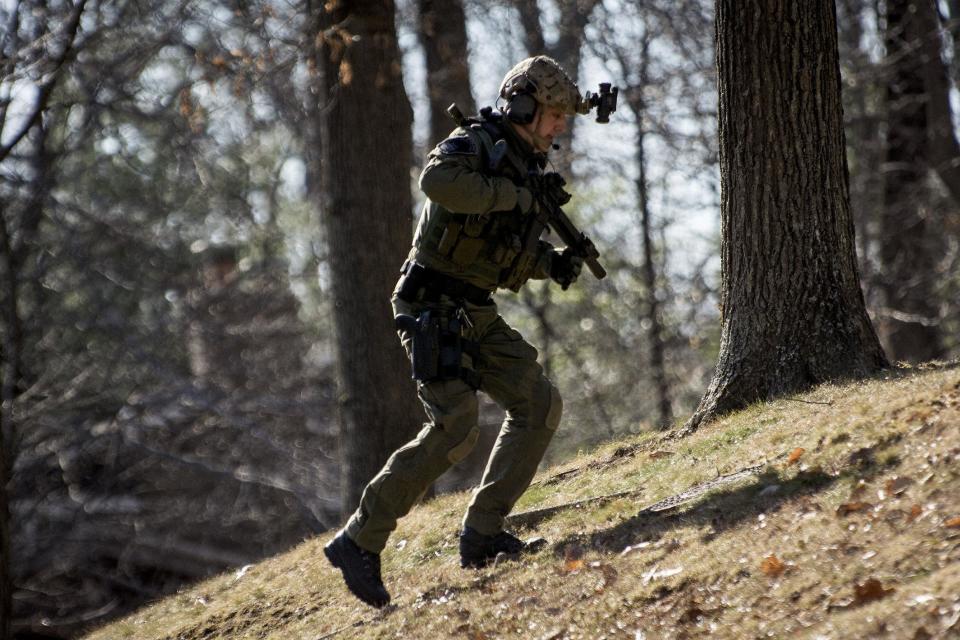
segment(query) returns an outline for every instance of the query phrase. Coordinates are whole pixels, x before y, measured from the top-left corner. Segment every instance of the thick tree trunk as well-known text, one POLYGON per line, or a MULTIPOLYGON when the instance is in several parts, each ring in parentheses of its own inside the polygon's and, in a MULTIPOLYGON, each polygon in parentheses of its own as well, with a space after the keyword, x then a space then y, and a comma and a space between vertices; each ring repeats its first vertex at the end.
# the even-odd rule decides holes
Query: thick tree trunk
POLYGON ((420 39, 426 54, 427 78, 427 91, 430 103, 430 144, 435 144, 446 137, 455 125, 445 110, 454 101, 464 114, 470 114, 476 111, 471 91, 468 67, 468 52, 465 15, 461 0, 419 0, 420 20, 420 39))
POLYGON ((866 313, 857 270, 844 145, 834 0, 813 0, 803 3, 772 3, 759 0, 718 0, 716 23, 718 61, 722 239, 722 328, 720 352, 713 380, 685 433, 707 420, 765 398, 802 389, 827 380, 867 375, 886 365, 886 359, 866 313))
MULTIPOLYGON (((888 78, 886 97, 888 123, 884 169, 884 204, 881 210, 879 242, 882 277, 880 285, 884 306, 880 330, 885 345, 895 360, 924 361, 942 356, 935 289, 936 263, 941 252, 937 246, 937 227, 926 184, 928 167, 926 163, 931 122, 929 116, 935 101, 934 93, 928 93, 924 73, 930 71, 933 62, 924 59, 924 42, 936 33, 936 23, 931 21, 929 0, 889 0, 887 4, 885 44, 888 78)), ((939 47, 927 52, 939 59, 939 47)))
POLYGON ((327 239, 337 348, 342 465, 341 486, 344 512, 352 512, 366 483, 377 473, 391 452, 413 437, 422 416, 406 360, 396 335, 389 299, 410 242, 412 221, 409 165, 412 153, 412 113, 402 82, 400 54, 397 46, 393 1, 343 0, 324 5, 320 38, 323 83, 321 119, 321 212, 327 239))

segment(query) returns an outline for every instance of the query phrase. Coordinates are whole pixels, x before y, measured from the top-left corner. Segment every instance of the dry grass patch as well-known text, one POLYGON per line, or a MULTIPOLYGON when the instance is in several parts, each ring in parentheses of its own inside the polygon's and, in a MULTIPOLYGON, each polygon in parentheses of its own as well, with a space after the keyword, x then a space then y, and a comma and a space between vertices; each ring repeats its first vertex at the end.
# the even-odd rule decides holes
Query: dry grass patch
POLYGON ((543 473, 519 505, 524 511, 580 501, 580 505, 554 510, 522 533, 547 537, 551 544, 531 557, 478 571, 462 571, 457 564, 456 533, 468 496, 454 493, 421 506, 402 521, 384 555, 385 580, 396 604, 378 613, 354 600, 322 558, 321 548, 329 534, 240 574, 232 573, 206 582, 93 634, 90 638, 384 638, 391 637, 528 638, 695 638, 824 637, 949 638, 960 633, 960 369, 941 367, 928 370, 902 370, 858 384, 822 386, 804 395, 755 406, 707 426, 685 440, 673 441, 649 434, 610 444, 543 473), (647 505, 750 465, 762 465, 762 473, 715 489, 662 514, 643 511, 647 505), (587 498, 633 491, 632 497, 590 502, 587 498))

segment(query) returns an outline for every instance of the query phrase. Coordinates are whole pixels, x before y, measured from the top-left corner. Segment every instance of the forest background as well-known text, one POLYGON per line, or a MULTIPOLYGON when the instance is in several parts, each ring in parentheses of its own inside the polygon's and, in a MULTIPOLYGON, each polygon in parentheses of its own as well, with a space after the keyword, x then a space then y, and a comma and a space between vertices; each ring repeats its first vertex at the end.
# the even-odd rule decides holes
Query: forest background
MULTIPOLYGON (((500 78, 517 60, 541 51, 559 59, 586 91, 607 80, 621 87, 620 106, 608 126, 581 117, 553 161, 576 195, 567 212, 594 238, 610 276, 599 282, 587 273, 566 293, 540 282, 497 298, 503 313, 540 351, 540 361, 564 394, 565 420, 547 456, 552 463, 611 438, 683 422, 704 393, 719 349, 719 176, 712 2, 696 0, 555 0, 348 2, 204 0, 2 0, 0 11, 0 309, 2 592, 12 594, 12 611, 3 615, 18 637, 68 637, 199 578, 272 555, 338 523, 383 457, 418 430, 422 416, 390 321, 388 299, 423 199, 415 184, 427 152, 454 127, 443 109, 455 100, 465 113, 495 101, 500 78), (376 47, 353 59, 344 54, 372 30, 376 47)), ((837 0, 848 165, 861 281, 868 310, 891 362, 957 358, 960 171, 956 128, 960 2, 837 0)), ((483 404, 481 444, 435 491, 463 489, 476 480, 502 417, 495 405, 483 404)))

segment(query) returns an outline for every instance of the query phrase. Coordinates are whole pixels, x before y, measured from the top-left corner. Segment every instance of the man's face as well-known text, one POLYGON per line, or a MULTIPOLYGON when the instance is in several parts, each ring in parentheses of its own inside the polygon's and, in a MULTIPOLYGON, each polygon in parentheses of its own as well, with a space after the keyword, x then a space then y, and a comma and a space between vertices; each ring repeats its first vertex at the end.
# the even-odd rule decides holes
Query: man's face
POLYGON ((567 124, 568 116, 562 111, 555 107, 541 107, 537 111, 537 115, 532 123, 522 126, 530 136, 533 145, 538 151, 546 153, 550 149, 555 137, 561 135, 567 131, 567 124))

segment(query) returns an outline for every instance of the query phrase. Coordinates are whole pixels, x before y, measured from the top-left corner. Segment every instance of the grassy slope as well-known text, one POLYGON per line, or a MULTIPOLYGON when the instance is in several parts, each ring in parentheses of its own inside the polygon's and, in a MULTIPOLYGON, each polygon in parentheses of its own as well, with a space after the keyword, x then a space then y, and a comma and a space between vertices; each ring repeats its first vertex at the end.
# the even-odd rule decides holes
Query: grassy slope
POLYGON ((522 511, 623 491, 642 490, 638 495, 558 511, 522 533, 547 537, 551 544, 531 558, 478 571, 462 571, 457 563, 455 534, 467 495, 447 495, 419 507, 403 520, 384 555, 385 580, 396 605, 378 613, 354 600, 321 555, 328 534, 247 570, 215 578, 93 633, 89 638, 444 638, 662 638, 709 637, 960 638, 960 526, 960 420, 960 369, 955 366, 894 372, 880 379, 844 386, 824 386, 804 395, 755 406, 704 428, 686 440, 670 443, 650 434, 611 444, 543 473, 517 506, 522 511), (726 485, 671 511, 637 515, 642 507, 707 480, 766 460, 766 472, 738 483, 726 485), (806 450, 791 465, 789 455, 798 448, 806 450))

